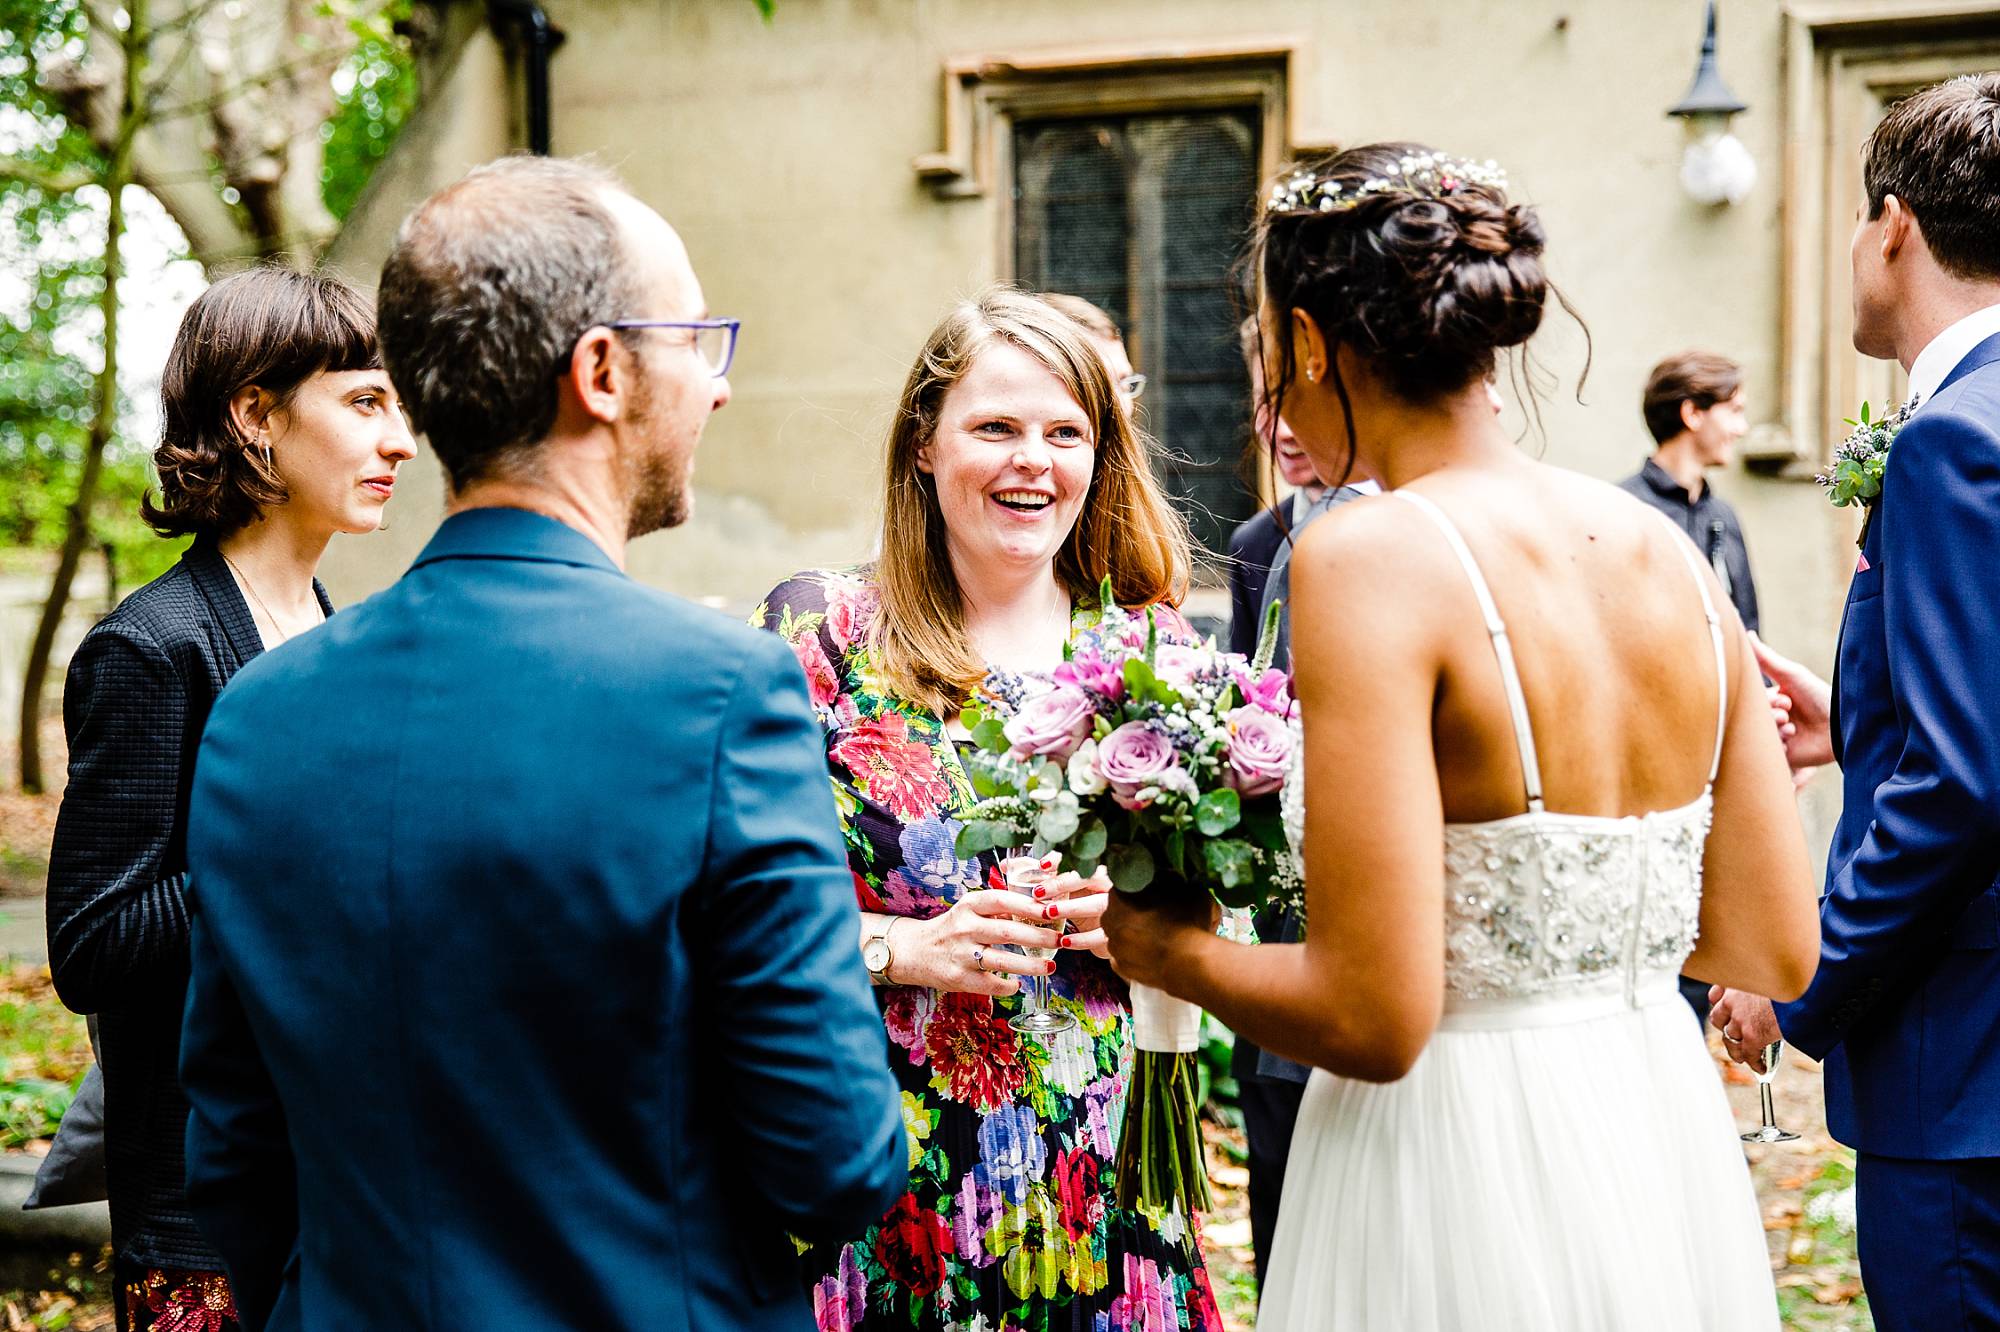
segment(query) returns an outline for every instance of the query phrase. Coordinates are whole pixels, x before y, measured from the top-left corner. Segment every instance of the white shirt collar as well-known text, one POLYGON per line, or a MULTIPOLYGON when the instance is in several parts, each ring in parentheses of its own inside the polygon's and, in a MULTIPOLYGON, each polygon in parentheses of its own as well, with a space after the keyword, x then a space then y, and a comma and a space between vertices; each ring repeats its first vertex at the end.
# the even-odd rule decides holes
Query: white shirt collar
POLYGON ((1909 376, 1911 395, 1918 403, 1928 401, 1962 360, 1979 344, 2000 331, 2000 303, 1967 315, 1937 334, 1916 357, 1911 366, 1909 376))

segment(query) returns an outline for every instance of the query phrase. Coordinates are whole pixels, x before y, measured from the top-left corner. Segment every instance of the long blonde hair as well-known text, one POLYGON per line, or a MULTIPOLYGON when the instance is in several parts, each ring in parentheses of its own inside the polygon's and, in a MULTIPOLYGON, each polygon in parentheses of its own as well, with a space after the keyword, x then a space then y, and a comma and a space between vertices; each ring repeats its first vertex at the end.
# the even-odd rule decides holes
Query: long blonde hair
POLYGON ((1030 354, 1060 380, 1092 422, 1096 453, 1092 479, 1076 523, 1056 558, 1055 571, 1074 599, 1094 602, 1107 575, 1120 605, 1178 604, 1187 589, 1191 545, 1186 523, 1168 502, 1152 472, 1146 440, 1123 411, 1103 362, 1076 323, 1040 298, 1000 285, 953 307, 933 330, 906 382, 888 438, 883 538, 876 574, 881 604, 868 636, 874 672, 892 692, 950 715, 958 709, 987 672, 965 632, 961 591, 950 561, 945 523, 933 479, 918 468, 918 453, 936 434, 943 400, 984 348, 1003 340, 1030 354))

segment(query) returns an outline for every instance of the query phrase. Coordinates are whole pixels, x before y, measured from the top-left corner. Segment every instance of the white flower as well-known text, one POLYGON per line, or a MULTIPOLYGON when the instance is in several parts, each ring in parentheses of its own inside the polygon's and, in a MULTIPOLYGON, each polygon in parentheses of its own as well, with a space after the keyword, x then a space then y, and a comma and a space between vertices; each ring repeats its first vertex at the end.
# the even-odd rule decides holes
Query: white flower
POLYGON ((1106 788, 1106 782, 1098 772, 1096 764, 1097 746, 1095 740, 1086 740, 1071 757, 1067 766, 1067 783, 1070 790, 1079 796, 1087 797, 1102 793, 1106 788))

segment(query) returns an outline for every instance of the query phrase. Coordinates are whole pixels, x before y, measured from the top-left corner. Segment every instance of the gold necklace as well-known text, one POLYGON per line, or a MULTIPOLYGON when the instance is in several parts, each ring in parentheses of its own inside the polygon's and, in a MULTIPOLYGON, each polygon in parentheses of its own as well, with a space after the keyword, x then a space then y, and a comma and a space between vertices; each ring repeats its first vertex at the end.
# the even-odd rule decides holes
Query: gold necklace
POLYGON ((275 615, 257 592, 254 585, 245 573, 225 553, 218 551, 227 565, 234 573, 257 607, 262 610, 278 635, 280 643, 287 642, 292 635, 286 631, 275 615))

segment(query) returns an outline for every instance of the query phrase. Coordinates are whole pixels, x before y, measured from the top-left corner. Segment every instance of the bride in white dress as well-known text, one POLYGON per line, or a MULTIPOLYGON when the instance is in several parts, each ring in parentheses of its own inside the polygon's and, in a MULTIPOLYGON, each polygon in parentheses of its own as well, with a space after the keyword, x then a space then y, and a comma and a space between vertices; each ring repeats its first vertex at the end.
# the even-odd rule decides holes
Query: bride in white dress
POLYGON ((1526 459, 1492 417, 1483 388, 1498 348, 1522 343, 1538 326, 1546 292, 1539 221, 1506 200, 1497 170, 1391 144, 1350 150, 1278 187, 1259 234, 1267 383, 1324 477, 1369 473, 1391 493, 1345 505, 1305 533, 1291 564, 1292 632, 1305 741, 1285 797, 1309 885, 1305 944, 1249 947, 1213 936, 1201 912, 1120 901, 1105 918, 1118 970, 1202 1004, 1258 1044, 1315 1065, 1294 1138, 1258 1325, 1263 1332, 1768 1332, 1778 1319, 1762 1229, 1736 1131, 1699 1028, 1674 986, 1677 972, 1755 991, 1798 995, 1810 980, 1818 949, 1814 892, 1786 769, 1747 637, 1685 536, 1615 488, 1526 459))

